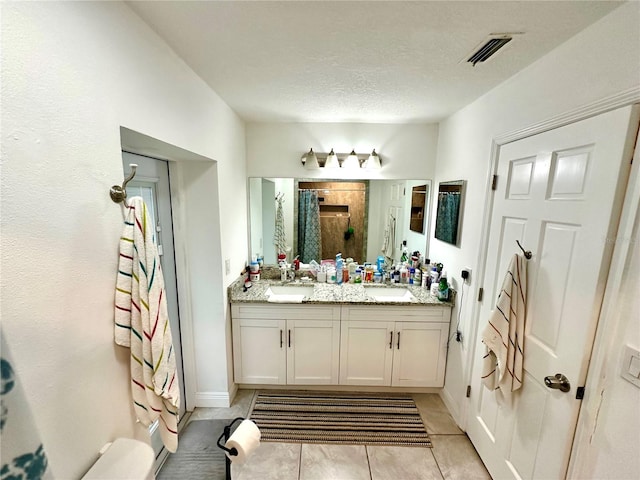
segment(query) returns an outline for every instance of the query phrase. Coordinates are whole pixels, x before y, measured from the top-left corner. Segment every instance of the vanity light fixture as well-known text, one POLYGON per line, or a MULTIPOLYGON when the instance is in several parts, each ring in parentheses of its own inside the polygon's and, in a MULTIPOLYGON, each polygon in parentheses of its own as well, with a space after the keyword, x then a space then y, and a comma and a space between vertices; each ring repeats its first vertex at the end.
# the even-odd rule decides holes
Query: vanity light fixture
POLYGON ((371 154, 360 154, 356 153, 354 148, 349 154, 335 154, 333 147, 328 154, 324 153, 315 153, 312 148, 308 152, 302 155, 301 161, 305 168, 309 170, 326 169, 332 169, 343 168, 351 170, 356 170, 360 168, 371 170, 379 170, 381 166, 380 158, 374 149, 371 154))

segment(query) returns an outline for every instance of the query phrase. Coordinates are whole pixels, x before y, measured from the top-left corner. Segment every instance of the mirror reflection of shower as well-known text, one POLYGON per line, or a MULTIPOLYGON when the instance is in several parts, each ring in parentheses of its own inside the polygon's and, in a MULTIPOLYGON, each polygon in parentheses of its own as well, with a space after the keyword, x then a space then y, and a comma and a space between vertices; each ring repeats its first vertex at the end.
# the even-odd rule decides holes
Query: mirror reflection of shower
POLYGON ((309 248, 314 249, 315 238, 310 238, 304 234, 301 226, 306 226, 308 218, 302 207, 303 202, 298 202, 297 227, 298 236, 296 240, 297 250, 296 254, 303 252, 304 256, 302 262, 307 263, 312 259, 318 260, 334 258, 336 254, 341 251, 343 258, 352 258, 362 262, 366 257, 366 226, 365 222, 366 212, 366 201, 368 190, 368 181, 298 181, 298 194, 300 199, 313 192, 317 195, 321 236, 320 249, 321 258, 308 258, 306 254, 308 242, 312 243, 309 248))
MULTIPOLYGON (((355 191, 364 191, 364 207, 362 224, 357 225, 355 208, 350 200, 341 199, 329 189, 316 187, 322 209, 321 228, 322 242, 334 241, 338 245, 328 246, 320 255, 325 259, 332 259, 339 250, 345 259, 350 256, 359 262, 375 262, 384 243, 386 225, 391 211, 396 219, 396 240, 393 246, 393 257, 399 261, 401 254, 401 240, 407 240, 407 250, 428 253, 432 188, 431 180, 351 179, 347 183, 360 184, 355 191), (426 200, 423 233, 411 229, 412 187, 426 185, 426 200), (323 222, 334 221, 332 226, 322 227, 323 222), (324 239, 325 231, 335 232, 324 239), (357 250, 346 250, 345 247, 357 250)), ((305 182, 325 184, 341 184, 345 181, 333 179, 285 178, 248 178, 249 194, 249 259, 254 255, 263 257, 265 265, 276 265, 275 224, 277 205, 276 197, 281 197, 284 216, 285 243, 290 249, 287 253, 287 261, 291 262, 299 250, 298 245, 298 210, 300 182, 305 182)), ((337 185, 346 190, 346 185, 337 185)))

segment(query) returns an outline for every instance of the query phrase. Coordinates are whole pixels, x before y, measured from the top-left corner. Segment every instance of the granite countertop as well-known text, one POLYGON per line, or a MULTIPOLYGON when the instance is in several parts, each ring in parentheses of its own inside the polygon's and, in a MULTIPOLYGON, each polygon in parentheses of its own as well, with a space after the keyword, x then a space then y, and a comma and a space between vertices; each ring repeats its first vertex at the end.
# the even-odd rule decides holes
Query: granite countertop
POLYGON ((428 289, 413 285, 383 284, 344 284, 340 285, 327 283, 305 282, 298 279, 288 282, 272 279, 263 279, 252 282, 252 286, 245 292, 244 287, 244 276, 234 281, 228 288, 228 298, 231 303, 270 303, 266 293, 270 286, 275 285, 306 286, 313 286, 313 294, 309 296, 304 296, 301 302, 298 300, 289 302, 285 300, 281 300, 276 303, 333 304, 397 305, 410 306, 454 306, 455 291, 451 290, 450 301, 442 301, 431 295, 428 289), (367 287, 378 287, 382 288, 403 287, 410 291, 415 298, 410 301, 379 301, 367 294, 367 287))

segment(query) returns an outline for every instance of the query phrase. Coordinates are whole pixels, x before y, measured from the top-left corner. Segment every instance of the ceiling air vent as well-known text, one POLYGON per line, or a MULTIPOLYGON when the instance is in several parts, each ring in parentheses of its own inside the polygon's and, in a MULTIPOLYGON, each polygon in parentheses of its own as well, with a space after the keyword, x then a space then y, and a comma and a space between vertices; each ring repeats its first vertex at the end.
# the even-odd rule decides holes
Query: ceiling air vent
POLYGON ((475 51, 467 60, 467 62, 472 63, 473 66, 480 62, 484 62, 493 55, 501 48, 510 41, 513 39, 510 35, 502 35, 498 36, 492 36, 475 51))

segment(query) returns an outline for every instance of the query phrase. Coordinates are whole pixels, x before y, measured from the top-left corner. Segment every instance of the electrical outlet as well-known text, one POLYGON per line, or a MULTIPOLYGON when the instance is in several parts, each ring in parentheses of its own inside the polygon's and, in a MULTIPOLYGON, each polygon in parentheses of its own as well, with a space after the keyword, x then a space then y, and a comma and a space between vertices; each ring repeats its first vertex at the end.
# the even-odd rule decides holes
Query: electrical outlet
POLYGON ((225 274, 228 275, 229 275, 231 271, 230 264, 230 259, 225 259, 225 274))
POLYGON ((467 267, 466 267, 462 269, 461 276, 465 283, 470 284, 471 282, 471 269, 467 267))

